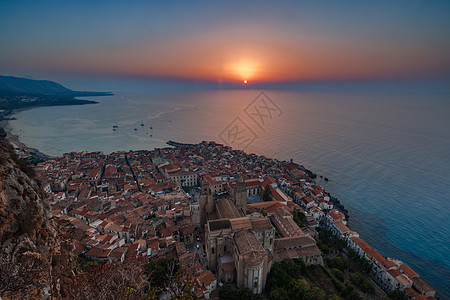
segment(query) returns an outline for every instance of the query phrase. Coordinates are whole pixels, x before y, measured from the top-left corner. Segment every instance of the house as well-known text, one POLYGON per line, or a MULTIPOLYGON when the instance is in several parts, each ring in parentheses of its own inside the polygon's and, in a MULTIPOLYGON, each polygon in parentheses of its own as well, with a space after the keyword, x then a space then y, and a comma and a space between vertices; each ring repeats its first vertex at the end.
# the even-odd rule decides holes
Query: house
POLYGON ((336 209, 330 209, 332 210, 328 212, 327 219, 332 223, 342 222, 345 225, 347 225, 347 222, 344 214, 336 209))
POLYGON ((189 225, 187 225, 181 228, 182 233, 184 238, 184 242, 188 245, 194 243, 195 239, 195 229, 193 225, 191 224, 189 225))
POLYGON ((309 197, 303 197, 301 200, 302 206, 306 208, 307 209, 309 209, 315 206, 317 206, 317 203, 314 201, 315 200, 309 197))
POLYGON ((214 275, 210 270, 208 270, 200 273, 200 275, 196 278, 196 282, 198 286, 202 291, 203 296, 207 299, 210 299, 210 295, 217 287, 217 279, 214 275))
POLYGON ((115 249, 114 249, 109 253, 108 258, 110 260, 115 261, 119 261, 122 263, 124 262, 128 249, 128 247, 120 247, 115 249))

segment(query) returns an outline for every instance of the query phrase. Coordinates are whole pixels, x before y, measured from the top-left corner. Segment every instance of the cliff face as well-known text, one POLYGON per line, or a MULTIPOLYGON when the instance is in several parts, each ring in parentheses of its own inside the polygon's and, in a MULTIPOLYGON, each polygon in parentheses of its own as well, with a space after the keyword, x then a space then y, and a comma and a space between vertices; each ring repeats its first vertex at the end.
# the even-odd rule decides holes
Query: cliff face
POLYGON ((0 298, 47 298, 50 292, 51 272, 51 259, 55 242, 56 232, 49 218, 48 208, 45 202, 45 198, 34 180, 30 179, 24 171, 31 174, 31 170, 17 158, 11 146, 6 140, 2 131, 0 138, 0 298))

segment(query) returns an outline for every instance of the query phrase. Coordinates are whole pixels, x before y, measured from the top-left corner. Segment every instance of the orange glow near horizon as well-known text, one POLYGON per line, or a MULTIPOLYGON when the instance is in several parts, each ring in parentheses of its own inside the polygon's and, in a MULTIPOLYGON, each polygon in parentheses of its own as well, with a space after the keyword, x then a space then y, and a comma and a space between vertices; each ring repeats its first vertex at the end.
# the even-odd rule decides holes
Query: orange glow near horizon
POLYGON ((95 6, 100 12, 77 5, 63 11, 76 15, 75 11, 92 16, 89 22, 79 22, 73 26, 59 26, 61 15, 53 12, 53 5, 26 6, 11 4, 22 1, 10 1, 10 13, 4 13, 5 17, 0 19, 1 28, 12 28, 0 34, 1 45, 0 64, 3 73, 26 74, 42 73, 160 78, 242 83, 245 79, 251 83, 304 81, 313 80, 334 80, 392 78, 406 78, 416 75, 450 74, 449 35, 448 17, 443 9, 421 16, 431 23, 423 27, 411 13, 415 8, 417 14, 421 15, 420 5, 408 8, 398 5, 396 12, 383 5, 372 11, 363 5, 357 5, 344 9, 336 3, 335 11, 320 4, 309 10, 310 5, 293 3, 286 6, 261 2, 256 5, 236 5, 226 1, 209 5, 190 3, 176 5, 160 1, 161 13, 149 3, 141 7, 151 7, 151 13, 137 5, 130 6, 136 15, 123 13, 121 4, 108 6, 113 14, 105 14, 103 5, 95 6), (44 21, 37 24, 28 14, 44 21), (361 23, 364 14, 369 17, 361 23), (378 12, 382 17, 375 17, 378 12))
POLYGON ((254 63, 246 62, 240 62, 233 67, 235 73, 242 79, 246 81, 248 77, 249 78, 253 78, 251 77, 255 75, 256 67, 256 66, 254 63))
MULTIPOLYGON (((439 70, 443 61, 430 56, 424 59, 423 54, 426 49, 426 45, 409 49, 407 53, 393 48, 388 44, 379 43, 375 45, 369 42, 359 44, 357 48, 340 40, 331 38, 324 40, 307 35, 299 36, 283 36, 264 31, 268 36, 254 36, 250 39, 242 36, 240 31, 230 31, 196 34, 190 36, 162 39, 160 43, 144 41, 140 43, 108 49, 99 48, 90 51, 88 56, 81 48, 68 60, 65 52, 54 50, 47 51, 52 58, 52 64, 45 64, 46 71, 65 71, 83 74, 99 74, 204 80, 216 80, 220 82, 240 82, 245 84, 244 80, 253 82, 319 80, 337 79, 335 80, 383 78, 386 74, 399 77, 420 72, 439 70)), ((45 61, 32 56, 19 62, 28 70, 42 68, 45 61)))

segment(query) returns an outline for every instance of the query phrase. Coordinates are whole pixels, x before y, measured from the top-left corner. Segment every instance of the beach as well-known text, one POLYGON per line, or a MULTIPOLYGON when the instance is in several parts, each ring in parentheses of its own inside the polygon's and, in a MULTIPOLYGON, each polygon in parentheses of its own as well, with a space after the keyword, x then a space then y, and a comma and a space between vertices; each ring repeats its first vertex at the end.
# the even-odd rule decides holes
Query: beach
MULTIPOLYGON (((49 158, 53 158, 53 156, 51 156, 42 152, 38 149, 31 147, 28 146, 24 143, 20 141, 20 137, 19 136, 12 133, 12 128, 11 128, 9 123, 10 119, 8 118, 0 121, 0 126, 4 131, 6 134, 6 138, 13 147, 25 156, 30 156, 37 157, 45 159, 49 158)), ((17 111, 13 111, 9 116, 10 116, 14 115, 17 111)))

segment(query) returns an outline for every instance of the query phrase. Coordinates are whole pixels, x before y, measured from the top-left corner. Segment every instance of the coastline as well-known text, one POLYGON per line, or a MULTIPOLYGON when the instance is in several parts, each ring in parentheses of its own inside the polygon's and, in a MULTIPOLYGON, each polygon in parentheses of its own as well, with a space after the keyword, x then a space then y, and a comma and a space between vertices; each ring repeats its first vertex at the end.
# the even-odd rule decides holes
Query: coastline
POLYGON ((55 157, 50 155, 43 152, 38 149, 34 148, 28 146, 20 140, 20 136, 12 133, 12 129, 10 126, 9 121, 15 119, 14 115, 18 112, 28 109, 29 108, 21 108, 10 111, 7 115, 4 115, 4 118, 0 120, 0 126, 6 134, 6 138, 12 145, 16 149, 24 153, 24 155, 29 156, 37 157, 43 159, 50 159, 55 157))
MULTIPOLYGON (((48 159, 53 159, 58 157, 46 154, 39 150, 28 146, 20 140, 20 136, 12 133, 12 129, 8 121, 15 119, 15 114, 19 112, 29 108, 20 108, 9 112, 4 119, 0 120, 0 127, 4 130, 6 134, 6 138, 13 146, 16 149, 23 152, 24 155, 30 157, 38 157, 45 160, 48 159)), ((324 190, 330 197, 330 202, 333 202, 336 208, 340 211, 345 215, 347 220, 351 217, 343 204, 336 198, 332 196, 328 191, 324 190)), ((169 144, 171 142, 180 146, 191 145, 177 142, 170 141, 166 143, 169 144)), ((310 174, 314 176, 313 180, 316 181, 314 177, 319 176, 310 170, 306 169, 310 174)), ((174 144, 170 146, 175 146, 174 144)))
MULTIPOLYGON (((99 104, 95 101, 76 98, 79 97, 87 97, 110 96, 115 94, 108 92, 89 92, 75 92, 71 99, 63 99, 56 103, 52 98, 49 103, 45 98, 43 102, 29 104, 27 103, 20 105, 20 101, 15 105, 18 107, 13 106, 8 108, 2 106, 0 112, 0 126, 6 134, 6 139, 12 144, 14 148, 20 151, 27 158, 35 158, 39 160, 43 160, 50 159, 55 157, 43 152, 38 149, 27 146, 26 144, 20 141, 20 136, 13 134, 9 122, 16 119, 15 115, 19 112, 39 107, 52 106, 79 105, 94 104, 99 104)), ((24 96, 28 98, 28 95, 24 96)))

